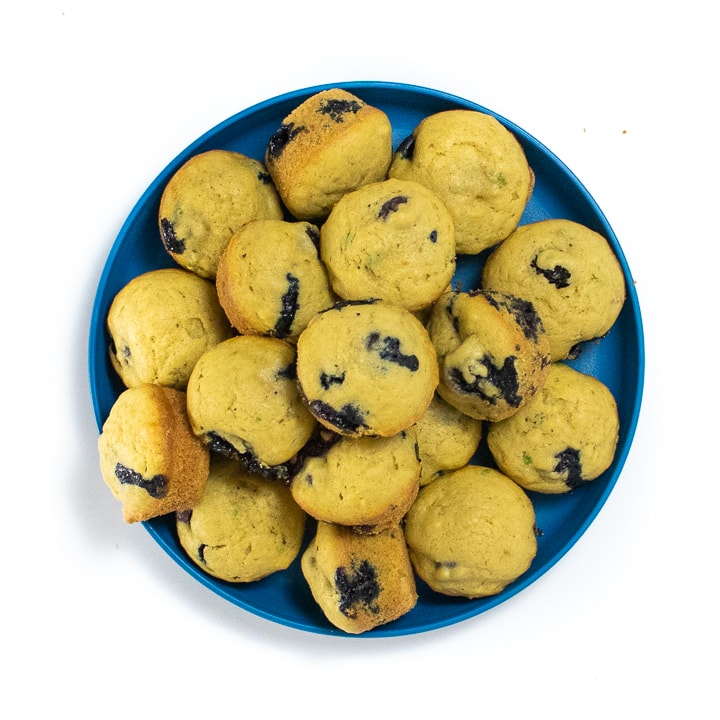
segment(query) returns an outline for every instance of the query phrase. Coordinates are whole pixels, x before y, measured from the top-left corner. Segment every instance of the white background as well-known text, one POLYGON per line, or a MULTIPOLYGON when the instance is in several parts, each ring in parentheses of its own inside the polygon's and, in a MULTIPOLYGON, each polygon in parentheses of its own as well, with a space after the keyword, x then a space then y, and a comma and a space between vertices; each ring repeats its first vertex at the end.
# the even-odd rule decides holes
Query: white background
POLYGON ((4 0, 0 6, 2 321, 2 551, 0 713, 7 718, 50 717, 66 710, 81 718, 227 716, 293 717, 300 713, 342 718, 472 715, 503 718, 679 717, 692 719, 717 717, 718 626, 715 581, 718 570, 717 311, 718 69, 716 27, 707 2, 442 2, 427 5, 407 2, 201 2, 4 0), (87 370, 87 336, 94 291, 107 254, 127 214, 154 177, 194 138, 245 107, 293 89, 345 80, 389 80, 443 89, 490 108, 519 125, 557 154, 592 193, 618 236, 635 279, 643 313, 647 360, 644 404, 633 447, 614 492, 589 530, 558 565, 522 594, 488 613, 446 629, 399 639, 349 639, 318 636, 278 626, 228 604, 193 581, 160 550, 141 526, 127 526, 99 475, 87 370))

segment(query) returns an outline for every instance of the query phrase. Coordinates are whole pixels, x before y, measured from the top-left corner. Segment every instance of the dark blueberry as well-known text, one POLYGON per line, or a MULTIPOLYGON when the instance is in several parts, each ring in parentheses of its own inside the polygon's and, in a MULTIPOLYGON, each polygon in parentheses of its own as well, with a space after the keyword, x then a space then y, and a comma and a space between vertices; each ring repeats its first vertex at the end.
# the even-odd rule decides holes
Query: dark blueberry
POLYGON ((387 336, 380 340, 380 333, 374 332, 368 335, 366 339, 366 348, 371 351, 376 351, 382 360, 395 363, 414 372, 419 369, 419 361, 416 355, 406 355, 400 352, 400 341, 398 338, 387 336))
POLYGON ((279 338, 285 338, 290 333, 291 327, 298 309, 299 283, 299 279, 290 273, 286 273, 286 279, 288 283, 288 288, 281 298, 281 311, 272 332, 272 335, 279 338))
POLYGON ((216 433, 210 432, 205 434, 205 441, 210 451, 214 452, 225 457, 238 461, 246 468, 250 471, 257 473, 263 476, 284 481, 288 479, 289 470, 287 464, 283 464, 270 467, 260 461, 250 449, 239 450, 227 440, 216 433))
POLYGON ((377 602, 381 589, 379 585, 375 568, 366 558, 357 567, 351 566, 350 570, 344 567, 337 567, 334 579, 335 585, 340 594, 339 608, 342 613, 349 617, 355 616, 360 608, 374 613, 380 612, 377 602))
POLYGON ((183 254, 186 248, 184 240, 178 239, 175 233, 174 226, 167 218, 162 218, 160 221, 160 231, 162 243, 168 252, 174 254, 183 254))
POLYGON ((451 569, 457 567, 457 561, 435 561, 434 565, 437 568, 446 568, 451 569))
POLYGON ((567 472, 566 483, 569 488, 575 488, 581 485, 585 482, 582 476, 582 464, 580 458, 580 451, 574 448, 569 447, 554 456, 558 461, 553 470, 558 473, 562 473, 567 472))
POLYGON ((319 113, 329 115, 334 122, 339 123, 344 122, 344 116, 348 113, 356 114, 362 108, 362 104, 355 100, 335 99, 327 99, 318 110, 319 113))
POLYGON ((537 340, 539 333, 543 332, 544 328, 541 319, 536 310, 532 302, 518 298, 512 297, 506 306, 515 319, 516 322, 521 329, 525 337, 530 340, 537 340))
POLYGON ((402 141, 398 147, 397 153, 398 151, 402 157, 408 160, 412 160, 413 158, 415 146, 415 136, 411 134, 402 141))
POLYGON ((364 414, 356 406, 349 403, 345 404, 340 410, 337 410, 327 403, 319 400, 314 400, 309 403, 310 408, 314 415, 328 423, 342 432, 354 433, 363 428, 368 428, 364 421, 364 414))
POLYGON ((308 473, 305 477, 305 479, 306 483, 310 486, 312 486, 313 482, 313 478, 312 474, 308 473))
POLYGON ((539 538, 544 536, 544 531, 539 528, 536 526, 534 526, 534 532, 535 536, 539 538))
POLYGON ((202 544, 198 546, 197 555, 198 558, 201 563, 205 564, 206 562, 204 555, 207 544, 202 544))
POLYGON ((497 397, 493 395, 488 395, 482 388, 489 384, 498 390, 502 399, 512 407, 519 407, 522 399, 518 392, 519 386, 514 355, 506 358, 501 368, 496 367, 491 357, 486 354, 480 359, 480 363, 487 372, 483 375, 475 375, 473 382, 468 382, 459 368, 452 368, 450 372, 450 380, 455 387, 462 392, 476 395, 493 405, 497 403, 497 397))
POLYGON ((301 453, 305 458, 314 457, 319 457, 326 454, 340 439, 340 436, 328 430, 318 428, 311 438, 302 449, 301 453))
POLYGON ((277 373, 277 377, 282 379, 295 380, 297 377, 296 366, 296 362, 294 359, 289 365, 282 369, 277 373))
POLYGON ((305 445, 287 465, 288 471, 288 477, 290 481, 301 471, 307 459, 314 457, 320 457, 326 454, 333 445, 340 440, 340 435, 323 428, 318 427, 305 445))
POLYGON ((331 386, 336 384, 340 385, 344 382, 345 378, 345 373, 344 371, 340 374, 330 374, 323 372, 320 376, 320 382, 324 390, 328 390, 331 386))
POLYGON ((266 172, 259 172, 258 175, 258 179, 262 184, 267 185, 271 184, 272 180, 270 175, 266 172))
POLYGON ((205 435, 206 444, 211 451, 233 459, 238 459, 241 453, 228 441, 216 433, 210 432, 205 435))
POLYGON ((386 219, 391 213, 396 212, 401 204, 405 204, 409 201, 407 196, 395 196, 384 203, 378 213, 378 219, 386 219))
POLYGON ((167 493, 167 476, 158 474, 149 479, 145 479, 141 474, 117 462, 115 469, 115 476, 121 484, 133 485, 145 490, 150 496, 157 499, 164 498, 167 493))
POLYGON ((483 295, 490 305, 496 309, 503 308, 512 314, 517 324, 527 339, 536 340, 539 333, 545 331, 542 322, 532 302, 504 293, 494 293, 477 289, 469 291, 470 296, 483 295))
POLYGON ((301 132, 306 129, 302 126, 295 127, 294 122, 286 125, 282 125, 271 137, 268 143, 267 150, 268 156, 272 159, 276 159, 280 156, 286 145, 290 142, 301 132))
POLYGON ((569 287, 571 274, 568 269, 560 265, 556 265, 552 268, 541 268, 537 263, 537 255, 531 262, 531 266, 538 275, 542 275, 549 283, 554 285, 559 289, 569 287))
POLYGON ((481 289, 473 289, 468 291, 468 295, 472 297, 479 295, 484 296, 488 302, 493 308, 498 309, 500 308, 500 304, 499 300, 500 296, 499 294, 485 291, 481 289))
POLYGON ((436 243, 438 238, 438 234, 437 230, 433 230, 429 235, 429 239, 432 243, 436 243))
POLYGON ((176 520, 181 523, 189 525, 192 517, 192 509, 185 509, 187 510, 177 511, 176 514, 176 520))

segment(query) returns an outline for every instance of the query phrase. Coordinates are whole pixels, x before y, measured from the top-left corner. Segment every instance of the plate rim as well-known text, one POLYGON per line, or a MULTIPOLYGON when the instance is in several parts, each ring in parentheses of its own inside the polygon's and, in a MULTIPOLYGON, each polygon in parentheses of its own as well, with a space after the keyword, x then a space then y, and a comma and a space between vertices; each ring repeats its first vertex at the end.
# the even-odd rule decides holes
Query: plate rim
POLYGON ((483 105, 455 94, 422 85, 383 80, 350 80, 312 85, 278 94, 250 105, 217 123, 188 144, 165 165, 135 202, 120 228, 106 256, 98 281, 91 312, 87 350, 92 404, 97 428, 100 433, 104 419, 96 390, 97 380, 95 371, 96 353, 94 338, 104 331, 105 318, 101 314, 100 288, 105 286, 127 233, 141 210, 180 164, 209 140, 246 118, 271 110, 280 104, 301 102, 303 98, 328 89, 341 88, 351 92, 374 91, 396 92, 477 110, 489 114, 537 151, 573 184, 601 225, 621 265, 627 286, 626 302, 632 305, 632 325, 637 345, 637 358, 632 367, 638 378, 630 404, 632 411, 623 438, 623 443, 618 445, 614 460, 615 470, 589 513, 547 562, 534 570, 530 569, 500 594, 483 599, 483 605, 470 604, 465 611, 417 626, 396 628, 392 622, 357 635, 346 633, 334 627, 319 627, 308 621, 297 621, 279 616, 226 592, 222 582, 206 574, 167 542, 150 521, 141 523, 161 549, 204 587, 229 602, 256 616, 279 625, 315 634, 362 638, 399 637, 429 632, 460 623, 484 613, 516 596, 550 571, 577 543, 600 513, 621 475, 634 440, 641 413, 645 376, 645 344, 642 314, 633 276, 622 247, 604 212, 579 178, 557 155, 526 130, 502 115, 483 105))

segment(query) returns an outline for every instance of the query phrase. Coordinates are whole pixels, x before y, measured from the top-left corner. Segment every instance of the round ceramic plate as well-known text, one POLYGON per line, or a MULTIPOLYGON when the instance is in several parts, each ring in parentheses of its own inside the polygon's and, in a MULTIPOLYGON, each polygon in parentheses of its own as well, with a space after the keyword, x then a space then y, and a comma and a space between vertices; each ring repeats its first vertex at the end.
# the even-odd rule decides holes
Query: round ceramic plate
MULTIPOLYGON (((586 343, 579 357, 569 364, 603 381, 617 398, 621 432, 613 465, 599 478, 562 496, 530 495, 535 507, 538 532, 538 553, 529 571, 495 597, 472 600, 448 597, 434 593, 419 580, 417 607, 401 618, 358 637, 396 636, 417 633, 456 623, 486 611, 528 587, 564 556, 596 517, 618 479, 632 442, 640 409, 644 369, 644 353, 641 316, 631 274, 619 244, 607 220, 589 193, 559 159, 522 129, 480 105, 439 91, 396 83, 376 82, 352 82, 333 85, 346 88, 368 103, 384 110, 392 122, 395 148, 429 114, 449 109, 467 108, 492 114, 518 137, 536 177, 534 191, 520 223, 552 218, 566 218, 586 225, 607 237, 623 268, 628 291, 626 303, 612 330, 602 340, 586 343)), ((105 317, 113 297, 130 279, 147 270, 174 266, 160 240, 157 221, 160 196, 169 178, 190 156, 216 147, 236 151, 263 161, 266 144, 290 111, 311 95, 333 86, 318 86, 299 90, 263 102, 239 113, 207 132, 183 151, 155 179, 133 208, 111 249, 98 286, 92 314, 89 342, 90 383, 95 415, 99 430, 123 387, 110 365, 105 317)), ((168 555, 198 581, 228 601, 271 621, 310 632, 344 635, 329 624, 311 596, 300 569, 299 558, 288 569, 254 583, 235 584, 219 581, 203 573, 185 554, 176 537, 174 516, 164 516, 145 523, 147 530, 168 555)), ((459 257, 456 278, 465 290, 478 286, 485 255, 459 257)), ((473 462, 493 465, 483 441, 473 462)))

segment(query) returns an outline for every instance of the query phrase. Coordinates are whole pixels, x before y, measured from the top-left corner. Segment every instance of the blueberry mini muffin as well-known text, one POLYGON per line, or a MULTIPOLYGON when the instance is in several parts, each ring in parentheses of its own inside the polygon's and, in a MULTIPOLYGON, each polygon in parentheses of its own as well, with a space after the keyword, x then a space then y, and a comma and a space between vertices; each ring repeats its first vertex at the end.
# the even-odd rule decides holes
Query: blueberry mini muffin
POLYGON ((340 437, 337 442, 327 444, 326 451, 306 458, 292 479, 290 488, 295 501, 310 515, 316 519, 347 526, 354 526, 361 531, 374 532, 399 523, 415 498, 419 488, 420 466, 414 429, 410 428, 390 437, 340 437))
POLYGON ((112 493, 122 504, 123 519, 129 523, 143 521, 192 506, 199 501, 206 487, 209 470, 209 453, 206 447, 194 434, 187 417, 185 393, 175 389, 153 384, 144 384, 129 388, 122 392, 112 407, 99 435, 98 444, 101 474, 112 493))
POLYGON ((469 465, 441 477, 422 489, 405 519, 405 535, 413 567, 417 573, 433 590, 442 594, 472 598, 491 596, 499 593, 528 570, 537 552, 534 508, 525 491, 505 475, 491 468, 473 465, 469 465))
POLYGON ((551 348, 552 360, 557 361, 569 357, 579 343, 605 335, 615 322, 622 308, 626 294, 624 276, 619 262, 608 242, 602 235, 581 224, 565 219, 551 219, 521 226, 489 255, 483 272, 482 283, 484 288, 513 293, 532 302, 542 319, 551 348))
POLYGON ((554 363, 543 388, 515 415, 490 427, 487 438, 489 448, 499 468, 517 483, 528 490, 550 494, 564 493, 595 479, 609 467, 614 457, 618 440, 619 420, 615 399, 608 388, 598 379, 580 372, 562 363, 554 363))
POLYGON ((365 184, 384 179, 392 156, 392 128, 388 117, 383 111, 366 103, 351 93, 341 89, 329 89, 312 95, 289 114, 269 140, 265 155, 265 163, 284 204, 296 219, 313 220, 327 216, 335 203, 345 194, 365 184))
POLYGON ((184 390, 190 374, 198 358, 208 349, 231 336, 233 331, 221 306, 213 283, 181 268, 168 268, 147 272, 133 279, 118 292, 110 306, 107 318, 107 326, 111 341, 110 355, 113 366, 125 385, 129 387, 144 383, 155 383, 184 390))
POLYGON ((294 502, 286 485, 250 472, 234 460, 214 456, 211 464, 207 486, 200 501, 191 508, 176 513, 176 524, 179 542, 192 561, 205 572, 215 577, 232 583, 257 581, 275 572, 286 569, 299 554, 303 539, 306 515, 294 502))
POLYGON ((295 349, 281 339, 246 335, 228 339, 205 353, 198 361, 189 379, 187 390, 188 413, 194 432, 204 440, 212 450, 242 459, 249 468, 283 477, 286 471, 285 465, 303 446, 311 436, 316 424, 299 393, 295 373, 295 349))
POLYGON ((381 298, 401 305, 412 311, 422 310, 432 304, 449 284, 455 269, 455 233, 453 220, 445 206, 430 190, 412 181, 391 179, 367 185, 342 197, 334 207, 321 229, 321 255, 328 269, 334 290, 343 299, 381 298))
POLYGON ((350 634, 359 634, 395 620, 409 612, 417 603, 416 584, 402 530, 397 526, 373 535, 358 534, 348 527, 319 522, 315 536, 301 558, 302 571, 314 598, 328 620, 336 627, 350 634))
POLYGON ((424 415, 417 422, 414 427, 416 434, 421 466, 420 485, 424 486, 446 472, 460 468, 469 462, 477 450, 482 438, 482 421, 469 416, 446 402, 440 395, 436 394, 424 415))
POLYGON ((162 194, 159 209, 159 227, 161 239, 166 250, 179 265, 203 277, 214 279, 220 256, 234 232, 247 222, 254 219, 283 219, 283 211, 278 195, 263 164, 240 153, 218 149, 194 155, 178 169, 168 182, 162 194))
POLYGON ((216 279, 219 300, 233 326, 242 334, 257 334, 294 340, 317 312, 331 306, 336 299, 330 287, 326 270, 318 255, 319 229, 307 222, 290 222, 279 220, 257 220, 249 222, 234 234, 220 259, 216 279))
POLYGON ((542 387, 550 365, 549 346, 545 337, 542 323, 531 303, 506 293, 479 291, 451 291, 444 294, 435 305, 428 322, 428 330, 436 350, 440 369, 438 392, 449 404, 476 419, 494 421, 510 416, 542 387))
POLYGON ((459 109, 439 112, 424 118, 396 150, 388 173, 388 177, 414 180, 428 187, 445 203, 455 222, 457 251, 461 254, 475 254, 498 243, 510 234, 519 223, 532 190, 533 178, 522 147, 513 134, 492 116, 478 111, 459 109))
POLYGON ((413 314, 401 307, 387 302, 371 300, 339 303, 315 317, 299 337, 297 347, 297 374, 301 389, 312 413, 325 427, 344 435, 354 436, 371 435, 392 436, 414 424, 428 407, 438 382, 438 368, 434 349, 426 330, 413 314))

